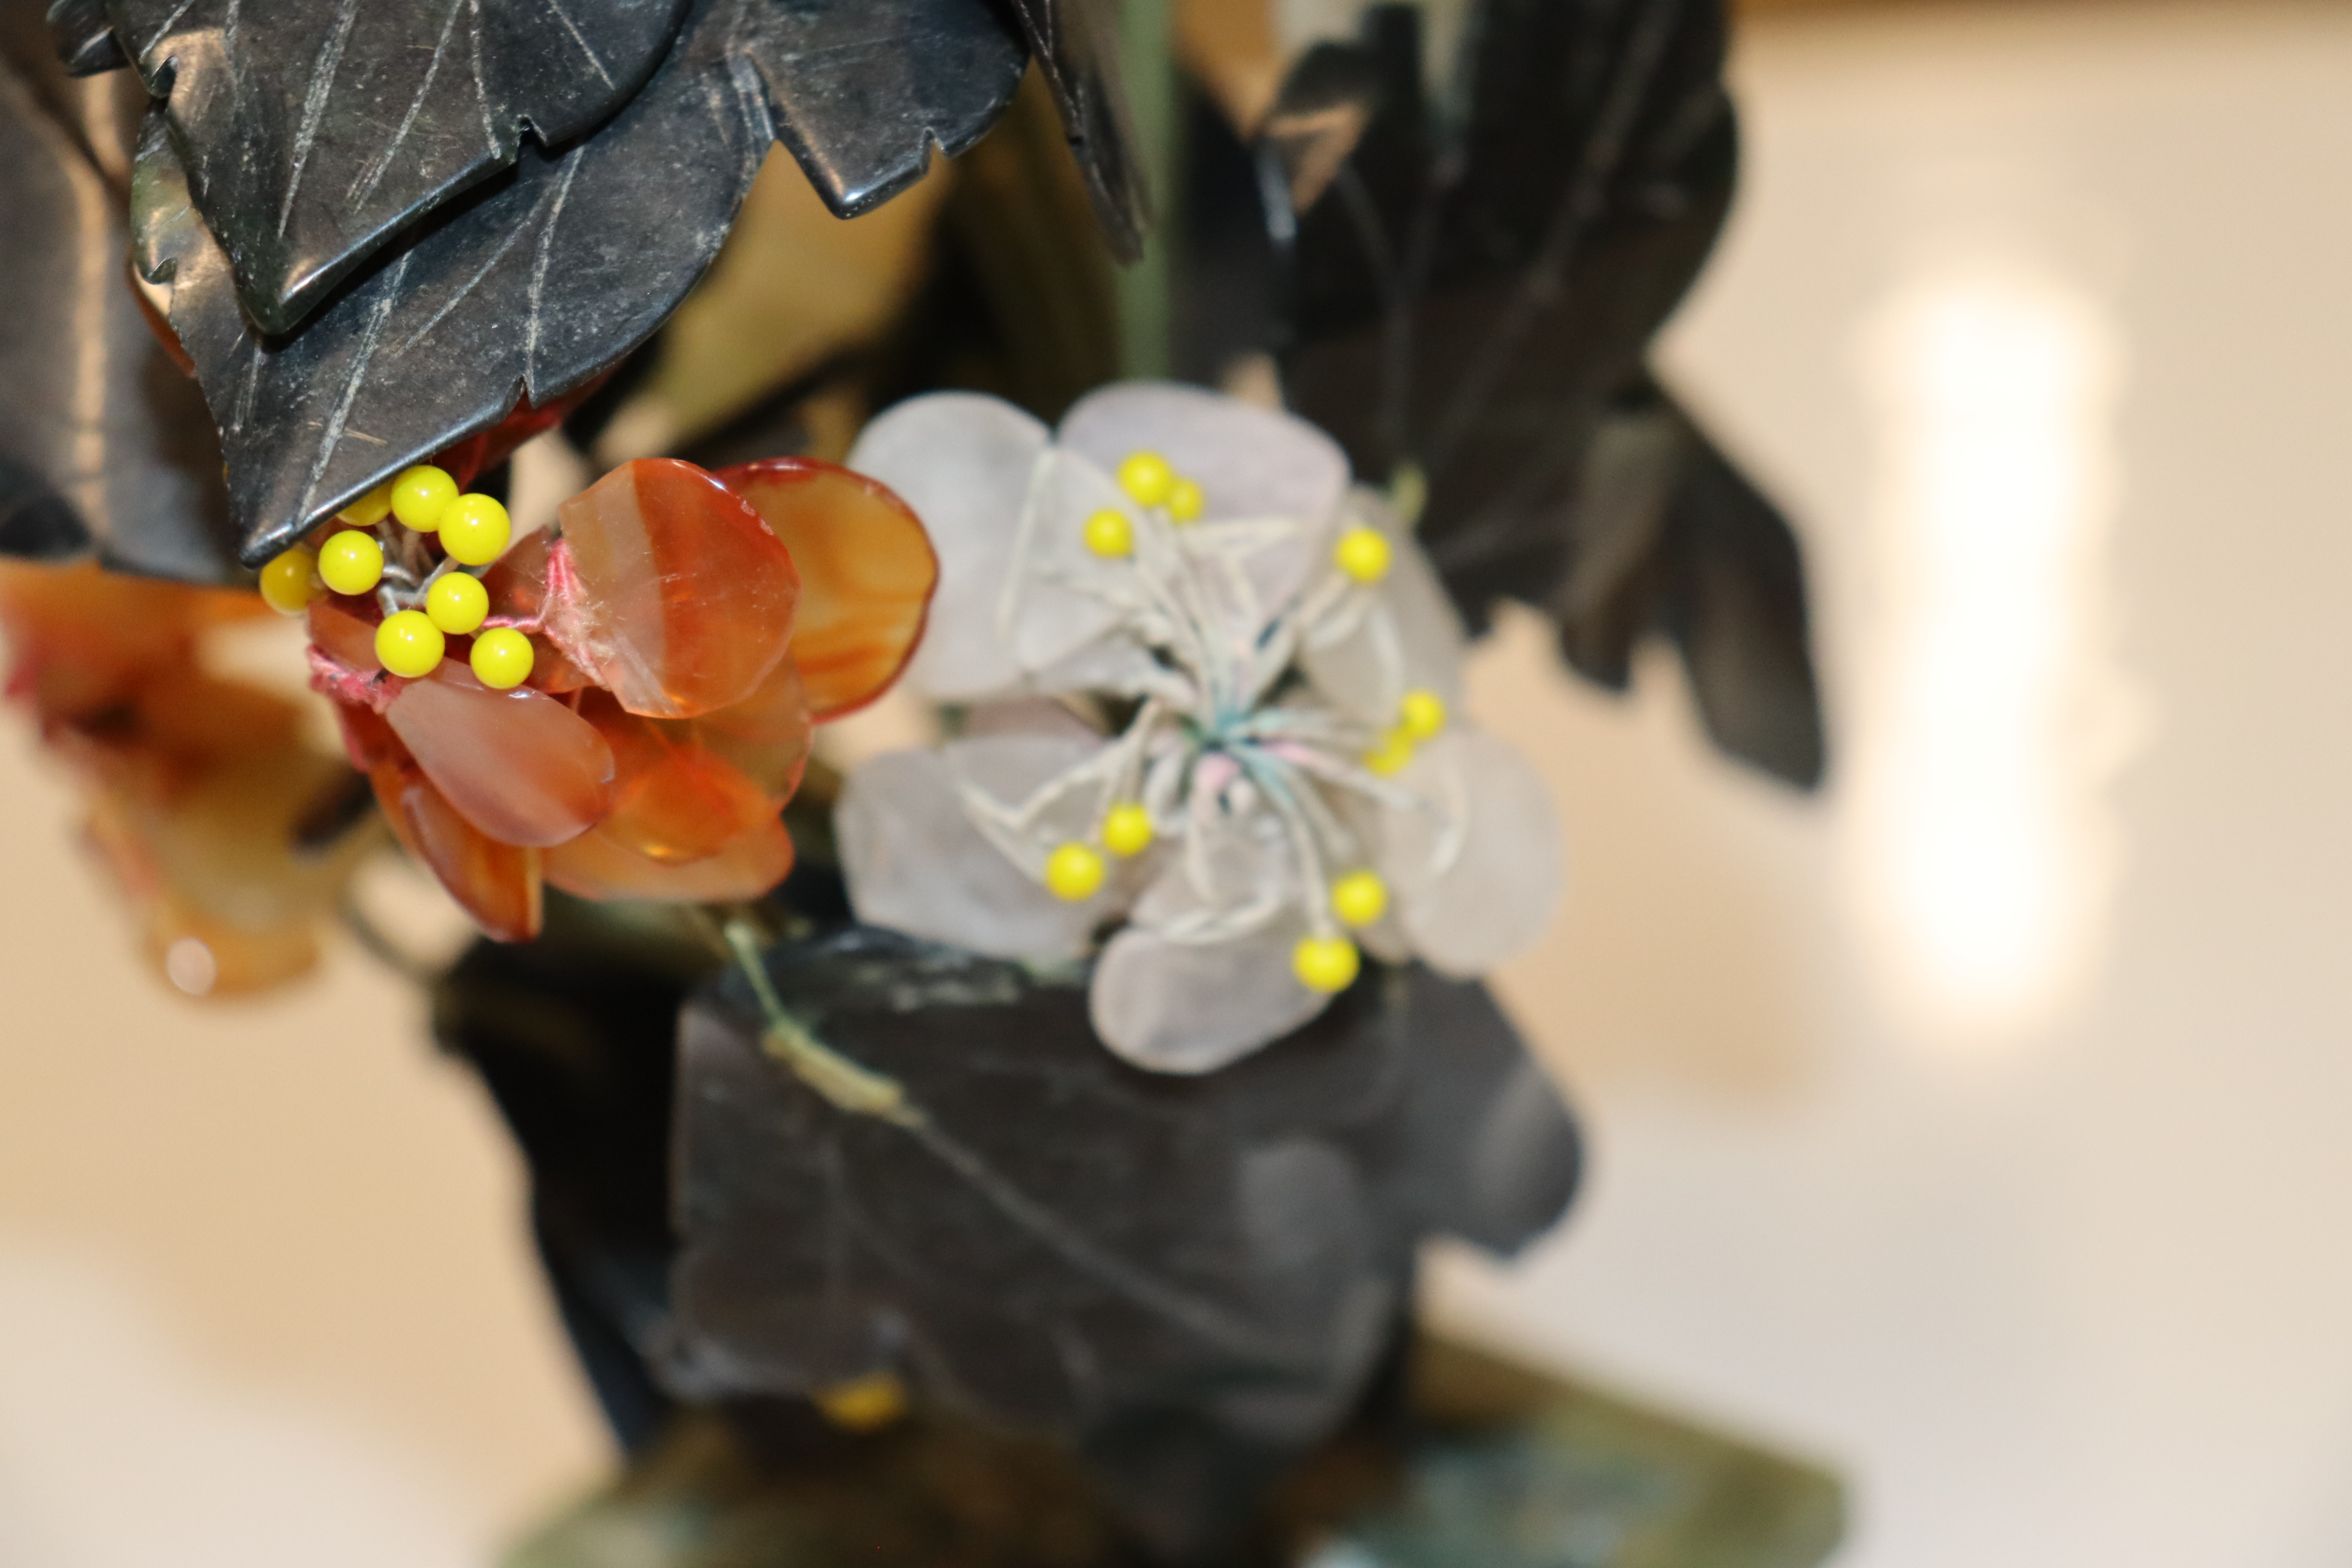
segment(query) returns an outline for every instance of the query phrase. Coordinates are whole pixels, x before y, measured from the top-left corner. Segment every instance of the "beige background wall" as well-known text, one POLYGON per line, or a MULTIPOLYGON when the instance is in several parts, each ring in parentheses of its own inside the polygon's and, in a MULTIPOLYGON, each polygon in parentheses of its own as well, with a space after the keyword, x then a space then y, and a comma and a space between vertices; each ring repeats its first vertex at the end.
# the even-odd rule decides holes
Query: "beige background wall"
MULTIPOLYGON (((1589 1198, 1565 1232, 1508 1274, 1449 1256, 1432 1294, 1442 1317, 1830 1458, 1855 1483, 1859 1525, 1848 1568, 2315 1567, 2352 1554, 2352 534, 2345 528, 2352 324, 2352 17, 2242 0, 2211 7, 1902 9, 1759 25, 1739 57, 1751 176, 1724 250, 1664 356, 1683 388, 1798 515, 1813 562, 1839 773, 1823 800, 1806 804, 1706 755, 1665 660, 1622 703, 1564 682, 1517 623, 1478 673, 1476 706, 1537 752, 1559 791, 1579 876, 1553 937, 1506 978, 1508 999, 1582 1100, 1596 1155, 1589 1198)), ((425 1044, 416 1000, 349 954, 301 993, 256 1009, 194 1009, 150 983, 70 837, 71 803, 16 731, 0 745, 0 1563, 60 1567, 480 1564, 504 1532, 597 1473, 606 1451, 530 1268, 513 1163, 473 1084, 425 1044)))

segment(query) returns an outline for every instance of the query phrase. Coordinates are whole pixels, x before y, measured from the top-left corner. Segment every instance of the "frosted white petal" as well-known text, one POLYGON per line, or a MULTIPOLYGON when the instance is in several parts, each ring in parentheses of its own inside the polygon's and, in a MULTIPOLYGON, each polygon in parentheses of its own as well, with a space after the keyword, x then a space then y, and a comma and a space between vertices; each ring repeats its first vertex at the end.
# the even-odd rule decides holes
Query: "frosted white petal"
POLYGON ((1466 638, 1459 617, 1427 557, 1391 509, 1370 491, 1358 489, 1350 499, 1349 510, 1356 519, 1380 529, 1392 542, 1391 565, 1365 610, 1342 635, 1326 644, 1308 638, 1299 660, 1310 681, 1335 703, 1371 723, 1392 722, 1404 690, 1421 689, 1435 691, 1453 710, 1460 707, 1462 662, 1466 638))
POLYGON ((944 758, 929 750, 884 753, 854 771, 845 784, 834 818, 840 857, 853 910, 861 921, 1001 957, 1064 961, 1083 956, 1104 909, 1060 901, 1017 868, 975 827, 961 805, 944 758))
POLYGON ((1297 923, 1300 888, 1289 848, 1271 811, 1228 812, 1196 792, 1180 843, 1170 847, 1156 875, 1142 890, 1130 915, 1135 924, 1174 938, 1201 936, 1234 937, 1264 931, 1276 923, 1297 923))
POLYGON ((1381 859, 1394 895, 1397 918, 1419 955, 1440 973, 1464 977, 1479 974, 1532 943, 1549 923, 1564 883, 1564 858, 1556 816, 1543 780, 1513 747, 1483 731, 1457 727, 1423 748, 1397 781, 1434 808, 1428 812, 1385 810, 1381 859))
POLYGON ((1055 450, 1036 466, 1013 545, 1006 598, 998 610, 999 630, 1024 672, 1034 676, 1103 637, 1143 603, 1144 591, 1132 558, 1098 556, 1085 542, 1086 522, 1099 510, 1120 510, 1137 531, 1149 524, 1108 473, 1083 457, 1055 450))
POLYGON ((1103 739, 1088 731, 1038 728, 953 740, 941 750, 950 778, 1000 805, 1007 813, 1034 809, 1026 835, 1033 850, 1027 861, 1033 875, 1041 874, 1045 855, 1061 843, 1087 837, 1097 815, 1099 790, 1087 776, 1074 774, 1081 765, 1104 754, 1103 739))
POLYGON ((1316 523, 1332 515, 1346 490, 1349 470, 1344 453, 1328 435, 1292 416, 1195 387, 1171 383, 1132 382, 1108 386, 1080 400, 1066 416, 1058 430, 1058 441, 1109 471, 1136 450, 1156 450, 1181 475, 1199 484, 1204 495, 1203 520, 1284 518, 1316 523))
POLYGON ((1253 938, 1211 945, 1183 945, 1136 926, 1122 931, 1107 945, 1090 991, 1090 1011, 1095 1028, 1110 1050, 1136 1066, 1164 1073, 1196 1074, 1215 1070, 1279 1038, 1318 1015, 1329 999, 1301 985, 1291 970, 1291 949, 1299 931, 1287 925, 1253 938))
POLYGON ((1033 468, 1051 440, 1045 426, 999 398, 945 392, 901 402, 866 425, 847 458, 847 466, 887 484, 917 512, 929 534, 940 561, 940 578, 926 629, 904 679, 911 688, 937 700, 965 700, 1015 686, 1020 672, 1000 640, 996 616, 1033 468))

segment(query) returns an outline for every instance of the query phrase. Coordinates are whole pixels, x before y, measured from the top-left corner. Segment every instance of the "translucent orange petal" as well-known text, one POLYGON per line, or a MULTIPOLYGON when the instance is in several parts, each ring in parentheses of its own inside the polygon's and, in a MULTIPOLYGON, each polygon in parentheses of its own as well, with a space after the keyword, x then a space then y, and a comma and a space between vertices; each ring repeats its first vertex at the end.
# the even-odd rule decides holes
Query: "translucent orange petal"
POLYGON ((391 760, 371 770, 370 779, 383 816, 410 854, 433 873, 449 893, 486 933, 499 941, 525 942, 538 935, 542 919, 539 849, 498 842, 473 826, 415 765, 391 760))
POLYGON ((690 718, 744 699, 757 689, 783 656, 791 637, 799 581, 787 550, 751 508, 701 468, 672 459, 642 459, 623 466, 562 506, 562 539, 551 551, 546 629, 569 658, 632 712, 658 718, 690 718))
POLYGON ((576 897, 600 900, 632 900, 675 902, 746 901, 764 895, 790 873, 793 858, 793 842, 779 818, 770 816, 712 855, 686 863, 666 863, 643 856, 612 840, 600 827, 543 855, 544 876, 550 883, 576 897))
POLYGON ((615 769, 613 805, 596 829, 612 843, 656 861, 677 863, 710 857, 778 811, 764 791, 743 772, 692 742, 691 721, 656 721, 628 713, 605 691, 592 689, 583 696, 580 712, 611 745, 615 769))
POLYGON ((488 624, 536 623, 542 612, 547 588, 550 542, 544 531, 535 531, 514 542, 508 551, 483 574, 482 580, 491 609, 488 624))
POLYGON ((602 734, 562 702, 525 686, 508 692, 491 692, 450 660, 427 679, 410 682, 384 710, 386 720, 426 774, 455 808, 483 832, 506 844, 544 847, 562 843, 593 825, 611 807, 614 757, 602 734))
POLYGON ((938 575, 936 556, 920 521, 898 497, 878 482, 830 464, 787 457, 721 470, 717 478, 751 504, 790 551, 802 584, 790 653, 805 680, 809 702, 820 721, 837 717, 875 699, 898 677, 919 639, 938 575))
POLYGON ((5 630, 10 661, 8 694, 33 699, 44 720, 75 718, 129 699, 150 671, 189 659, 199 630, 259 602, 251 595, 225 593, 102 572, 92 563, 61 567, 0 562, 0 630, 5 630))
MULTIPOLYGON (((782 659, 758 689, 743 700, 683 724, 696 744, 743 772, 757 784, 774 805, 780 807, 797 791, 812 749, 814 721, 804 696, 801 674, 794 658, 782 659)), ((670 728, 674 721, 658 721, 670 728)))

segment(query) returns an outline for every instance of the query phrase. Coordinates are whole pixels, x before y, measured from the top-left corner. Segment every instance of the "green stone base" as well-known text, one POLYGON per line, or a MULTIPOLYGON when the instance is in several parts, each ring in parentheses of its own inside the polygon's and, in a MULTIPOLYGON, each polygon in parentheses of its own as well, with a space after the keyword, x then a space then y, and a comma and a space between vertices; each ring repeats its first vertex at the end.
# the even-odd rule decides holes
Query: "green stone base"
MULTIPOLYGON (((1234 1549, 1228 1568, 1816 1568, 1837 1544, 1843 1522, 1841 1488, 1824 1472, 1615 1396, 1433 1339, 1416 1349, 1409 1436, 1344 1433, 1283 1482, 1253 1541, 1234 1549)), ((920 1416, 775 1470, 759 1466, 719 1421, 689 1418, 614 1485, 536 1532, 506 1558, 507 1568, 1142 1568, 1085 1473, 1055 1447, 920 1416)))

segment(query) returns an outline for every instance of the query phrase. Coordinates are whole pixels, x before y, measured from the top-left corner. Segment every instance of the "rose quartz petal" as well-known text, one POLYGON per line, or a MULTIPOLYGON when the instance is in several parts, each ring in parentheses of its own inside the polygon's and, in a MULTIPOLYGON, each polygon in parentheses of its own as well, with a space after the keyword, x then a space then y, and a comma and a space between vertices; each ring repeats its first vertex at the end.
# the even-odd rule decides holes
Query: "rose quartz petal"
POLYGON ((709 856, 778 811, 763 789, 744 773, 691 742, 691 721, 658 721, 628 713, 605 691, 593 689, 583 697, 580 712, 611 745, 616 773, 612 807, 597 827, 610 841, 633 852, 662 862, 685 862, 709 856))
POLYGON ((723 469, 717 477, 754 508, 789 550, 802 584, 790 651, 805 683, 808 701, 820 721, 838 717, 874 700, 898 678, 919 639, 938 575, 938 562, 921 523, 903 501, 880 482, 829 464, 799 458, 779 458, 723 469))
POLYGON ((748 697, 786 654, 800 584, 789 552, 755 510, 703 469, 672 459, 640 459, 619 468, 559 510, 562 540, 551 552, 546 629, 572 661, 635 713, 661 718, 690 718, 748 697))
POLYGON ((738 768, 758 784, 774 805, 781 806, 796 792, 807 763, 814 740, 814 720, 803 694, 800 669, 794 658, 782 659, 758 690, 741 701, 681 724, 656 721, 665 727, 687 730, 695 744, 738 768))
POLYGON ((545 847, 565 842, 593 825, 610 808, 614 763, 611 749, 593 726, 556 700, 525 687, 503 693, 489 691, 446 662, 432 679, 412 682, 385 711, 391 726, 453 806, 483 832, 507 844, 545 847))
POLYGON ((538 934, 541 920, 540 850, 498 842, 473 826, 416 766, 390 760, 371 770, 370 777, 383 814, 405 848, 426 868, 486 933, 501 942, 527 942, 538 934))
POLYGON ((678 902, 744 901, 763 896, 791 872, 793 858, 793 841, 780 820, 772 816, 709 857, 685 863, 664 863, 636 853, 614 841, 601 827, 544 853, 546 880, 573 896, 598 900, 635 900, 678 902))

